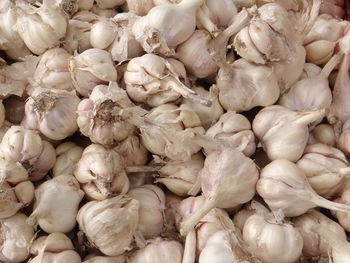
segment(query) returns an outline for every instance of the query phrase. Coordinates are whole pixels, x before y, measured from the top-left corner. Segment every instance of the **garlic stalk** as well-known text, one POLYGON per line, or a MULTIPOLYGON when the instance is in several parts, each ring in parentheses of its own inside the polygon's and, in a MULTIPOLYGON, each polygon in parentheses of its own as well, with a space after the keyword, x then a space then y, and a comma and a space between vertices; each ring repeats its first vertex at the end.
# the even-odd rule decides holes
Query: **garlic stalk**
POLYGON ((103 256, 95 256, 83 261, 82 263, 126 263, 127 261, 126 256, 109 257, 103 256))
MULTIPOLYGON (((332 126, 328 124, 320 124, 316 126, 312 131, 309 138, 309 144, 318 143, 326 144, 327 145, 331 146, 335 146, 336 142, 335 134, 334 131, 333 126, 332 126)), ((341 138, 340 136, 339 141, 340 142, 341 138)), ((341 147, 339 148, 342 150, 343 150, 341 147)))
POLYGON ((2 106, 0 106, 0 122, 2 126, 3 122, 1 122, 1 118, 2 114, 5 114, 5 119, 14 124, 19 124, 22 120, 24 116, 25 112, 24 105, 25 105, 25 101, 23 99, 16 96, 12 96, 3 101, 3 105, 5 109, 2 109, 2 106), (5 112, 2 111, 4 110, 5 112))
POLYGON ((35 193, 35 200, 33 211, 28 219, 28 223, 32 225, 38 224, 46 233, 60 232, 67 233, 75 227, 76 223, 76 218, 78 211, 79 205, 84 195, 83 191, 81 191, 78 181, 71 175, 61 175, 46 181, 36 188, 35 193))
POLYGON ((122 254, 129 249, 138 224, 139 217, 138 213, 139 207, 139 202, 136 200, 126 196, 120 195, 119 196, 101 201, 92 201, 87 203, 82 207, 81 207, 77 216, 77 220, 79 224, 79 228, 84 232, 91 244, 99 249, 103 253, 108 256, 117 256, 122 254))
POLYGON ((77 163, 80 159, 82 155, 83 151, 83 148, 77 145, 73 142, 65 142, 61 144, 56 148, 56 161, 54 166, 52 169, 53 176, 66 175, 73 175, 75 167, 77 163))
POLYGON ((154 6, 154 1, 152 0, 126 0, 128 11, 134 13, 139 16, 145 16, 154 6))
POLYGON ((268 205, 272 211, 281 212, 287 217, 292 217, 301 215, 308 211, 308 210, 317 206, 323 207, 335 211, 350 212, 350 206, 333 202, 330 201, 318 195, 311 187, 302 169, 295 164, 287 160, 275 160, 263 168, 260 174, 260 178, 257 183, 256 188, 258 193, 268 205))
POLYGON ((109 149, 97 144, 92 144, 84 149, 81 159, 78 162, 75 169, 74 174, 78 181, 82 184, 82 188, 88 197, 97 200, 103 200, 115 194, 125 194, 129 188, 129 181, 126 173, 124 169, 124 161, 121 155, 114 149, 109 149))
POLYGON ((225 208, 232 208, 240 204, 242 204, 251 200, 255 193, 255 185, 258 179, 258 175, 259 173, 253 161, 236 149, 228 148, 224 148, 223 150, 210 153, 205 160, 204 167, 200 172, 201 180, 201 186, 205 202, 197 211, 187 218, 181 223, 180 232, 182 235, 186 235, 200 220, 204 216, 214 207, 225 208))
POLYGON ((325 114, 325 109, 311 111, 295 112, 281 106, 275 105, 273 106, 267 107, 261 110, 255 117, 252 125, 254 133, 261 143, 264 150, 267 154, 270 160, 283 159, 293 161, 297 161, 302 155, 309 136, 309 132, 308 125, 312 123, 321 120, 325 114))

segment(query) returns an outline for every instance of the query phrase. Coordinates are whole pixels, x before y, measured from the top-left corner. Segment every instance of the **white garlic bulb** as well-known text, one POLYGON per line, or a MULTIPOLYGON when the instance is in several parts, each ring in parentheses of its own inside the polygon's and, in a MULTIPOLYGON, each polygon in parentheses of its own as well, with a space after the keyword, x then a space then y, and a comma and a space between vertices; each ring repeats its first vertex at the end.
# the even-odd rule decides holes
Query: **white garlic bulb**
POLYGON ((108 256, 117 256, 122 254, 129 249, 138 224, 139 217, 138 213, 139 207, 139 202, 136 200, 126 196, 120 195, 119 196, 101 201, 93 201, 89 202, 82 207, 81 207, 77 216, 77 220, 79 224, 79 228, 84 232, 90 242, 95 246, 103 253, 108 256))
POLYGON ((64 174, 69 175, 73 175, 75 167, 77 163, 80 159, 82 155, 83 151, 83 147, 81 147, 77 145, 73 142, 65 142, 61 144, 56 148, 56 161, 54 166, 52 169, 53 176, 56 176, 64 174))

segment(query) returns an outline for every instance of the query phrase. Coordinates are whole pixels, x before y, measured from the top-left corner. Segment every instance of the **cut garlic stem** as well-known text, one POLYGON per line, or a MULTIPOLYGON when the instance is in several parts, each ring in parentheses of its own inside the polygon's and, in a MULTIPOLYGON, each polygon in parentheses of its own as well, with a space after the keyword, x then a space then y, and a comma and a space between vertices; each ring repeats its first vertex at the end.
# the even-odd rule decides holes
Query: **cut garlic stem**
POLYGON ((182 262, 183 263, 195 263, 196 247, 197 240, 196 239, 196 230, 194 229, 187 234, 185 242, 184 251, 182 262))

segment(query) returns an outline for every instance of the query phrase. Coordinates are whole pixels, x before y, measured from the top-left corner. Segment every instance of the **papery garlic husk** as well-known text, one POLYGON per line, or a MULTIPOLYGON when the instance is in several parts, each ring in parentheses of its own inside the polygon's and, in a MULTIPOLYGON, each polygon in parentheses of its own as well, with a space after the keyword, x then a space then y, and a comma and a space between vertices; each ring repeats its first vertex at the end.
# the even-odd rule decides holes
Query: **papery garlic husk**
POLYGON ((95 256, 83 261, 82 263, 126 263, 127 261, 127 260, 126 256, 122 256, 124 255, 120 256, 114 257, 98 256, 95 256))
POLYGON ((29 256, 29 248, 31 244, 32 240, 34 236, 34 228, 26 223, 27 216, 21 213, 18 213, 13 216, 5 219, 0 220, 0 229, 2 234, 1 243, 2 243, 0 251, 0 260, 6 262, 10 262, 19 263, 25 261, 29 256))
POLYGON ((32 225, 38 224, 46 233, 60 232, 67 233, 75 227, 76 223, 76 217, 78 212, 79 204, 85 194, 80 189, 78 181, 71 175, 60 175, 41 184, 35 191, 35 199, 34 208, 32 213, 28 219, 28 223, 32 225))
POLYGON ((138 201, 127 196, 119 195, 119 196, 101 201, 93 201, 89 202, 82 207, 81 207, 77 216, 77 220, 79 224, 79 228, 84 232, 91 244, 97 248, 103 253, 108 256, 117 256, 122 254, 129 249, 135 232, 137 228, 139 217, 138 213, 139 209, 139 203, 138 201))
POLYGON ((342 129, 337 142, 337 147, 344 152, 345 155, 349 156, 350 154, 350 138, 349 140, 350 132, 350 119, 349 119, 343 124, 342 129))
POLYGON ((167 4, 154 7, 147 13, 147 15, 138 19, 133 26, 132 30, 135 36, 136 40, 138 40, 147 53, 159 53, 165 55, 169 55, 174 54, 174 48, 189 38, 195 30, 196 24, 196 12, 197 10, 203 2, 203 0, 183 0, 178 4, 167 4), (180 24, 179 21, 183 21, 180 24))
POLYGON ((312 188, 320 195, 326 198, 329 198, 339 193, 344 186, 344 184, 350 174, 350 169, 349 164, 344 154, 336 148, 324 144, 316 143, 307 146, 301 159, 296 163, 304 172, 312 188))
POLYGON ((58 89, 71 91, 74 90, 69 70, 69 61, 71 56, 65 49, 59 48, 54 48, 48 50, 41 55, 39 62, 33 75, 29 80, 31 85, 35 87, 39 86, 43 88, 54 89, 58 89))
POLYGON ((303 254, 308 257, 327 256, 329 252, 329 246, 325 240, 318 234, 313 231, 313 227, 319 227, 332 232, 337 233, 338 237, 342 239, 346 240, 346 234, 343 228, 338 224, 321 213, 314 209, 313 209, 302 215, 293 219, 294 226, 298 229, 301 234, 303 238, 303 254))
POLYGON ((180 232, 182 235, 186 235, 199 221, 203 217, 214 207, 225 208, 232 208, 240 204, 247 202, 252 199, 255 193, 255 186, 258 179, 259 173, 257 168, 253 161, 247 157, 238 150, 233 148, 224 148, 223 150, 211 152, 207 157, 205 161, 204 166, 200 173, 201 179, 201 189, 206 200, 203 206, 181 223, 180 232))
POLYGON ((2 158, 0 158, 0 181, 6 181, 12 185, 15 185, 21 182, 28 180, 28 173, 26 169, 18 162, 14 161, 10 159, 2 158))
POLYGON ((89 198, 99 200, 104 200, 112 195, 121 194, 125 194, 129 188, 129 181, 126 173, 124 169, 124 161, 121 155, 115 149, 107 149, 100 145, 96 144, 92 144, 84 149, 81 159, 77 163, 74 173, 74 175, 81 184, 84 191, 89 198))
MULTIPOLYGON (((0 117, 4 113, 5 115, 6 120, 14 124, 19 124, 22 120, 24 116, 25 113, 24 108, 25 102, 23 99, 16 96, 12 96, 3 101, 3 107, 4 105, 5 109, 2 109, 2 106, 0 106, 0 117), (5 110, 5 113, 3 111, 4 110, 5 110)), ((3 122, 2 123, 0 118, 1 125, 3 122)))
POLYGON ((320 124, 316 126, 312 131, 309 138, 309 144, 320 143, 325 144, 331 146, 335 146, 336 142, 335 132, 334 131, 333 126, 332 126, 328 124, 320 124))
POLYGON ((154 7, 154 3, 153 0, 126 0, 127 7, 129 12, 135 13, 135 14, 140 16, 144 16, 154 7))
POLYGON ((117 26, 112 20, 102 19, 100 19, 100 20, 94 23, 91 28, 90 35, 90 41, 91 45, 93 48, 102 49, 106 49, 114 40, 117 34, 118 27, 117 26))
POLYGON ((279 97, 280 91, 275 74, 272 68, 268 66, 251 63, 244 59, 241 59, 234 62, 232 65, 228 64, 224 64, 220 69, 217 76, 217 86, 219 89, 219 100, 224 109, 238 112, 249 110, 257 106, 268 106, 274 104, 279 97))
POLYGON ((92 21, 91 20, 87 21, 80 20, 74 17, 71 19, 69 21, 65 38, 63 41, 63 45, 64 49, 68 51, 71 55, 72 54, 77 50, 78 52, 82 52, 88 49, 92 48, 90 41, 90 32, 92 25, 93 21, 97 19, 97 15, 92 15, 93 17, 92 21))
POLYGON ((117 72, 114 66, 111 55, 108 51, 92 48, 86 50, 83 52, 72 57, 70 61, 70 71, 73 84, 77 91, 83 96, 87 97, 92 91, 94 87, 100 84, 106 84, 111 81, 117 81, 117 72))
POLYGON ((61 90, 35 88, 30 97, 26 102, 25 107, 25 116, 22 122, 23 126, 30 129, 34 129, 38 130, 48 138, 54 140, 61 140, 73 134, 78 128, 78 126, 76 122, 77 116, 76 110, 80 101, 79 97, 72 90, 72 92, 61 90))
POLYGON ((54 167, 52 168, 52 172, 54 177, 57 176, 64 174, 69 175, 73 175, 74 173, 75 167, 77 163, 80 159, 82 155, 83 151, 83 147, 78 146, 78 145, 73 142, 65 142, 56 147, 56 161, 54 167))
POLYGON ((206 106, 198 102, 188 98, 182 98, 182 105, 179 107, 189 108, 197 114, 200 120, 201 125, 206 129, 212 126, 220 117, 224 112, 224 111, 218 99, 218 91, 217 87, 213 84, 208 91, 202 87, 198 86, 192 88, 197 94, 203 98, 211 101, 211 106, 206 106))
POLYGON ((129 263, 163 263, 165 258, 166 258, 169 263, 182 263, 183 248, 180 242, 171 240, 167 241, 159 237, 154 240, 149 242, 145 247, 134 252, 129 258, 129 263))
POLYGON ((23 204, 23 206, 27 206, 31 204, 31 203, 34 199, 35 191, 34 184, 30 181, 25 181, 18 184, 13 188, 15 192, 17 198, 19 202, 23 204))
MULTIPOLYGON (((205 135, 226 145, 230 147, 237 147, 241 145, 244 140, 248 140, 247 144, 242 151, 246 156, 250 156, 254 153, 256 149, 255 138, 254 134, 251 129, 251 125, 248 119, 244 116, 236 113, 232 111, 228 111, 221 116, 217 123, 213 125, 206 131, 205 135)), ((210 153, 210 149, 203 148, 207 154, 210 153)))
POLYGON ((140 232, 145 239, 149 239, 160 235, 164 227, 165 219, 165 212, 164 214, 165 206, 165 195, 163 191, 157 186, 148 184, 137 188, 135 188, 128 192, 128 196, 134 199, 139 201, 139 218, 137 230, 140 232))
MULTIPOLYGON (((183 161, 168 161, 164 166, 160 168, 158 172, 159 176, 156 181, 163 184, 172 192, 179 196, 185 196, 189 195, 190 190, 194 187, 198 179, 199 175, 199 171, 203 168, 204 164, 204 157, 200 154, 194 154, 190 160, 182 162, 183 161)), ((194 196, 199 191, 195 191, 194 196)))
POLYGON ((114 149, 116 151, 123 157, 125 164, 126 167, 131 166, 141 166, 146 164, 148 160, 148 152, 144 145, 143 145, 140 137, 133 135, 129 135, 126 139, 119 143, 114 149))
POLYGON ((266 107, 257 114, 254 119, 252 125, 254 133, 261 143, 264 150, 267 154, 270 160, 283 159, 293 161, 297 161, 302 155, 309 136, 309 132, 308 125, 312 123, 321 120, 325 114, 325 109, 312 111, 296 112, 292 111, 287 108, 276 105, 272 106, 266 107))
POLYGON ((317 65, 322 65, 328 62, 329 60, 332 56, 333 55, 336 44, 335 42, 331 42, 326 40, 318 40, 305 46, 306 52, 306 57, 307 61, 313 63, 317 65))
POLYGON ((320 74, 322 70, 320 67, 312 63, 305 63, 303 68, 303 72, 300 77, 300 79, 304 79, 314 77, 320 74))
POLYGON ((257 183, 256 188, 258 193, 268 205, 272 211, 280 213, 287 217, 292 217, 301 215, 310 209, 318 206, 332 210, 350 213, 350 206, 333 202, 330 201, 320 196, 313 190, 308 181, 307 178, 302 169, 295 164, 287 160, 279 160, 275 160, 263 168, 260 174, 260 178, 257 183))
POLYGON ((135 106, 130 100, 124 89, 118 87, 117 83, 111 82, 109 86, 99 85, 94 88, 88 99, 84 99, 79 103, 77 111, 78 114, 77 123, 82 134, 90 138, 92 142, 101 144, 109 147, 114 146, 119 142, 126 139, 131 134, 135 131, 135 126, 129 123, 119 116, 118 117, 117 112, 123 109, 135 106))
POLYGON ((42 140, 37 131, 27 129, 21 126, 15 126, 13 125, 5 134, 1 142, 0 147, 1 155, 6 159, 21 163, 23 167, 27 169, 29 176, 30 181, 36 181, 42 179, 47 173, 54 165, 56 160, 56 156, 55 151, 52 145, 48 141, 42 140))
POLYGON ((39 55, 43 53, 48 49, 56 46, 61 38, 65 36, 68 22, 67 16, 59 6, 51 4, 45 4, 45 3, 38 8, 31 6, 22 6, 16 9, 17 16, 17 20, 14 28, 23 40, 28 48, 35 54, 39 55))
POLYGON ((272 214, 265 215, 263 214, 254 214, 247 219, 244 225, 243 232, 243 239, 247 244, 250 252, 264 262, 275 263, 290 263, 296 261, 301 255, 303 247, 303 240, 302 236, 298 230, 292 226, 292 224, 288 222, 279 222, 274 218, 272 214))

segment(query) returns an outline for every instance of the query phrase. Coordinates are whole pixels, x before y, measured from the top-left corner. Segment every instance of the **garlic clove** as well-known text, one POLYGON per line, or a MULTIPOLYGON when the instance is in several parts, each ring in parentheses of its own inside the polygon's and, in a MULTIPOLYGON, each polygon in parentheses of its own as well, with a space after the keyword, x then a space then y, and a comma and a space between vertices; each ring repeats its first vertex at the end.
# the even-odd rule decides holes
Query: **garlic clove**
POLYGON ((102 9, 115 8, 120 5, 124 4, 125 0, 96 0, 96 4, 102 9))
POLYGON ((147 163, 148 159, 148 152, 147 150, 142 143, 140 138, 137 136, 133 135, 129 135, 126 139, 119 143, 114 149, 123 157, 125 164, 126 167, 131 166, 135 166, 144 165, 147 163))
POLYGON ((350 119, 346 121, 345 122, 342 127, 342 131, 340 135, 339 136, 337 143, 337 147, 341 150, 348 156, 350 153, 349 136, 350 119))
MULTIPOLYGON (((312 131, 309 138, 309 144, 317 143, 321 143, 326 144, 330 146, 335 146, 336 142, 335 133, 333 128, 334 127, 328 124, 320 124, 316 126, 312 131)), ((339 140, 337 141, 340 141, 340 137, 339 140)), ((341 148, 340 148, 341 150, 343 149, 341 148)))
POLYGON ((33 183, 29 181, 25 181, 18 184, 14 187, 14 190, 17 198, 19 202, 23 204, 23 206, 28 206, 34 199, 34 191, 35 191, 33 183))
POLYGON ((102 49, 106 49, 114 40, 117 34, 118 26, 111 21, 112 20, 103 19, 99 21, 98 21, 91 26, 90 37, 90 41, 91 45, 93 48, 102 49))
POLYGON ((318 40, 305 46, 306 52, 306 58, 308 62, 313 63, 317 65, 322 65, 326 63, 332 57, 336 43, 325 40, 318 40))
POLYGON ((41 236, 33 241, 33 242, 30 248, 30 253, 34 255, 38 255, 43 252, 59 253, 68 250, 74 250, 74 247, 72 241, 64 234, 59 232, 56 232, 52 233, 47 236, 41 236))
POLYGON ((14 160, 9 160, 5 158, 0 158, 0 175, 1 181, 7 181, 9 184, 14 185, 18 184, 24 181, 28 180, 28 173, 26 169, 18 162, 12 161, 14 160))
POLYGON ((82 155, 83 151, 83 147, 81 147, 72 142, 65 142, 56 147, 56 161, 54 167, 52 168, 52 172, 54 177, 60 175, 65 174, 69 175, 74 173, 74 170, 77 163, 80 159, 82 155))
POLYGON ((4 182, 3 181, 0 185, 1 192, 0 193, 0 205, 1 203, 0 217, 1 219, 10 217, 16 214, 23 206, 24 205, 17 201, 17 199, 16 194, 14 190, 8 183, 4 182))

